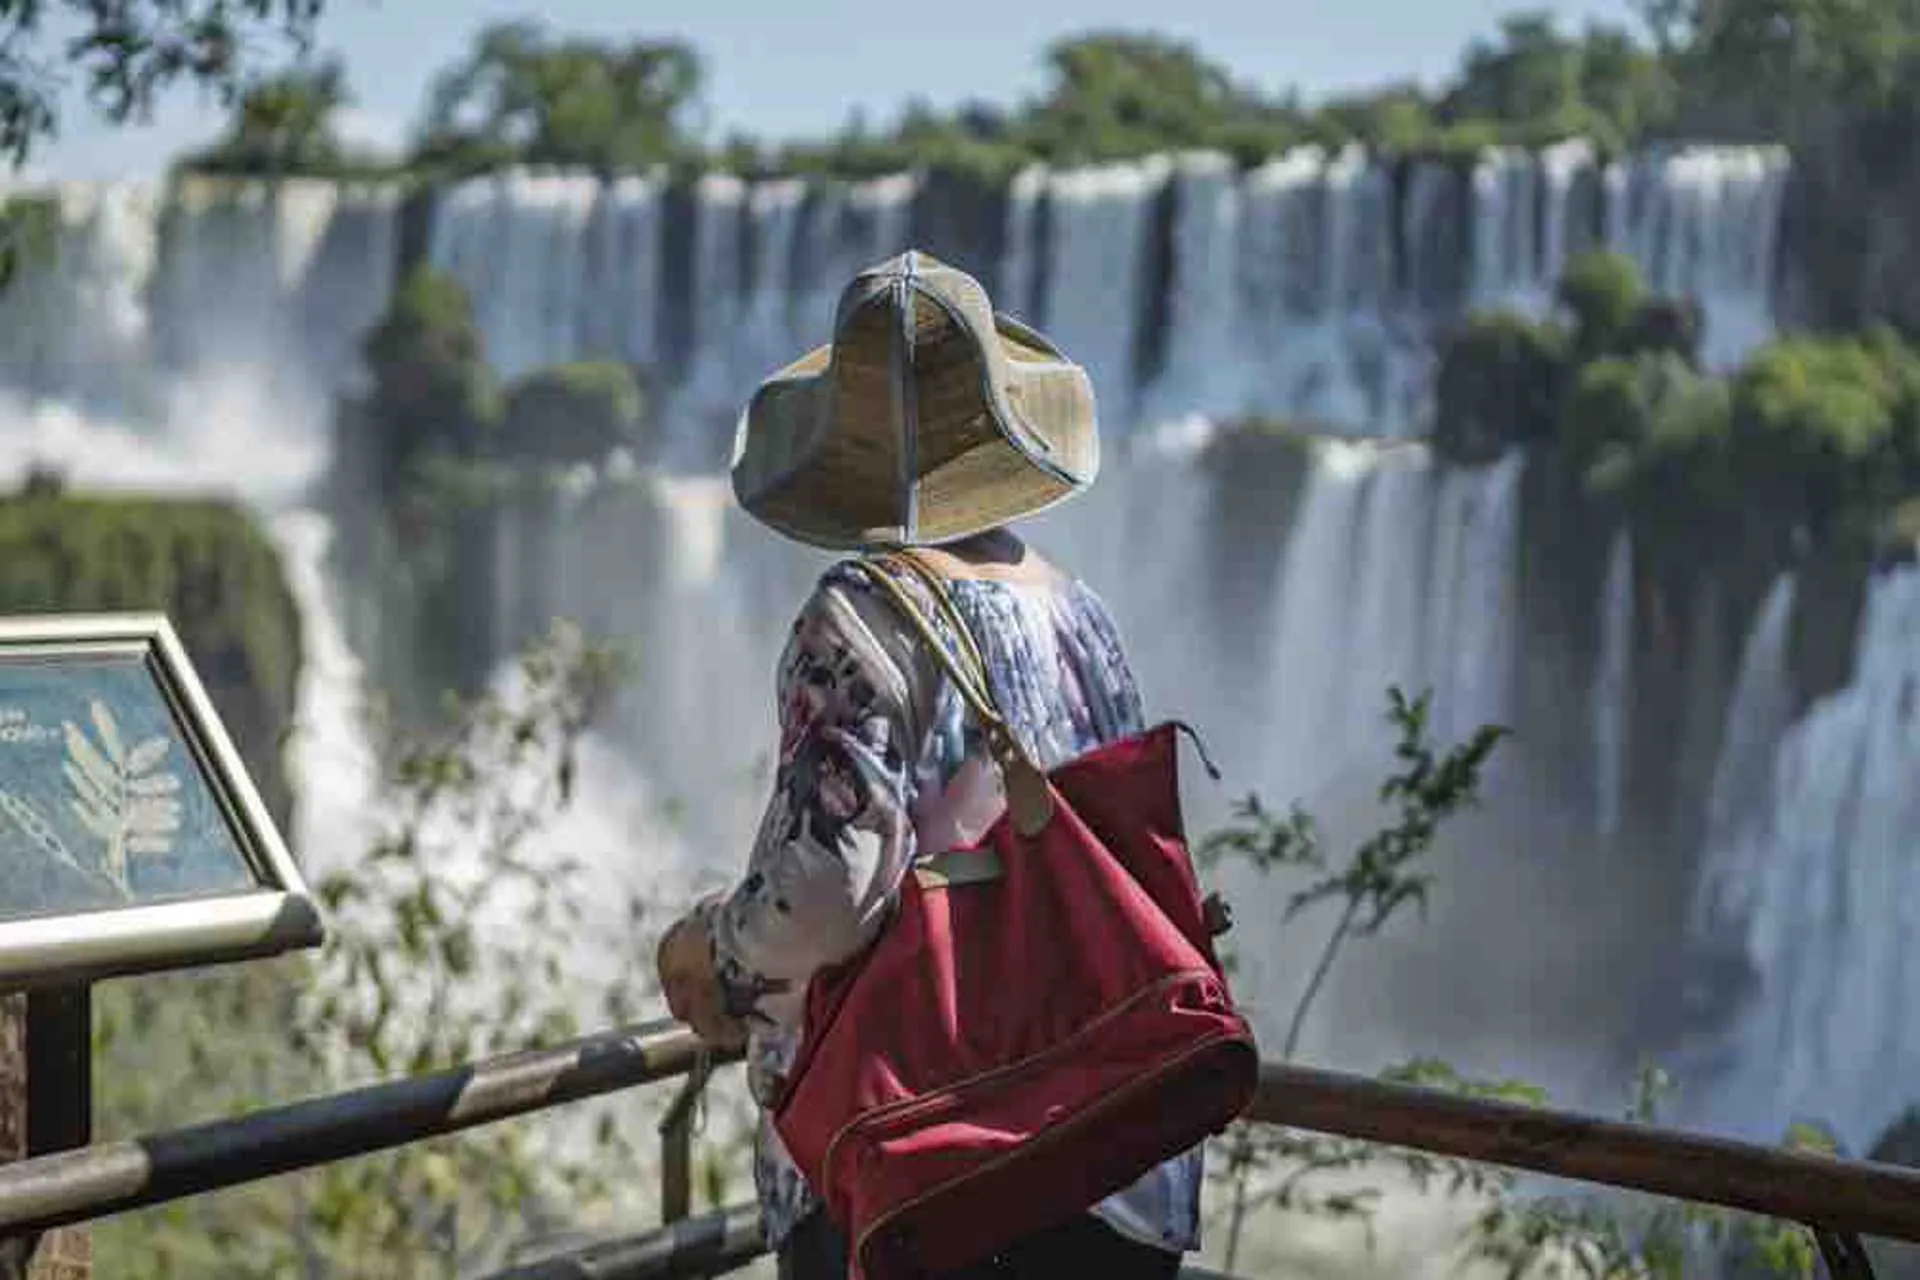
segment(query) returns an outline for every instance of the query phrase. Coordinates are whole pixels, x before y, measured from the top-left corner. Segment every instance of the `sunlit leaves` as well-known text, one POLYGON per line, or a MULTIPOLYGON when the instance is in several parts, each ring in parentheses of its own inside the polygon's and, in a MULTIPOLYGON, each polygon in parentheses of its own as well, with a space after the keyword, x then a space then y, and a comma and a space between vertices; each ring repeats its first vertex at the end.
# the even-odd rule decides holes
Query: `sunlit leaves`
POLYGON ((37 142, 58 130, 57 96, 62 86, 77 81, 94 107, 115 124, 146 119, 162 92, 184 81, 212 91, 218 100, 231 103, 239 96, 249 67, 276 47, 298 51, 306 48, 323 0, 0 0, 0 149, 18 166, 37 142))

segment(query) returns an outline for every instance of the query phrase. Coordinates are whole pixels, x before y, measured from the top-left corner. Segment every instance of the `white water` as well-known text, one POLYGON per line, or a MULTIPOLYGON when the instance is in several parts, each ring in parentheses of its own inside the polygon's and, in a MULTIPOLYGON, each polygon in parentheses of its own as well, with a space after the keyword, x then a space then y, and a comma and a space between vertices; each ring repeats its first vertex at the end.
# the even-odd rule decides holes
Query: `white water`
MULTIPOLYGON (((1733 765, 1722 778, 1730 797, 1723 811, 1725 842, 1715 857, 1702 912, 1722 930, 1737 922, 1745 957, 1758 975, 1760 995, 1733 1030, 1728 1072, 1712 1092, 1706 1119, 1716 1126, 1772 1137, 1791 1119, 1825 1122, 1857 1153, 1913 1100, 1920 1073, 1920 1025, 1913 1016, 1920 987, 1920 861, 1913 856, 1920 808, 1920 569, 1904 568, 1875 578, 1859 628, 1852 683, 1814 705, 1786 731, 1773 750, 1770 793, 1745 810, 1734 808, 1742 781, 1733 765)), ((1751 714, 1758 719, 1779 701, 1757 659, 1751 714)), ((1763 618, 1759 654, 1775 648, 1763 618)), ((1751 752, 1751 742, 1734 742, 1737 752, 1751 752)))
POLYGON ((1752 846, 1766 822, 1774 753, 1792 713, 1788 644, 1797 583, 1791 575, 1782 575, 1770 589, 1745 644, 1727 712, 1721 749, 1709 795, 1706 850, 1697 876, 1692 927, 1697 937, 1707 941, 1724 929, 1737 927, 1752 911, 1755 883, 1750 862, 1761 854, 1752 846))
POLYGON ((1597 831, 1605 839, 1617 834, 1621 819, 1630 716, 1632 639, 1634 618, 1632 542, 1624 528, 1616 534, 1610 553, 1602 600, 1599 656, 1588 710, 1594 724, 1596 768, 1595 791, 1597 831))

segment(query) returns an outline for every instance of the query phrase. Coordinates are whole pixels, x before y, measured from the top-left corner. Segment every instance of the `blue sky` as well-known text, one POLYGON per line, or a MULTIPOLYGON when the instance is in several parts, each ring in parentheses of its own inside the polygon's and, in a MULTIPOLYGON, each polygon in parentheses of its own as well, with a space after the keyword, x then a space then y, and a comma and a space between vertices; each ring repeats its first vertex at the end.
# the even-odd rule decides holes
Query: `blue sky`
MULTIPOLYGON (((542 11, 555 28, 613 35, 672 34, 699 47, 708 62, 708 104, 716 128, 741 127, 763 136, 817 135, 836 129, 856 103, 875 121, 888 119, 916 92, 943 106, 970 96, 1007 101, 1038 86, 1040 51, 1049 40, 1093 27, 1148 29, 1188 39, 1241 76, 1273 87, 1296 85, 1310 95, 1413 77, 1431 82, 1447 73, 1470 38, 1493 31, 1501 14, 1523 7, 1551 9, 1569 28, 1592 18, 1628 21, 1628 0, 1228 0, 968 0, 958 5, 923 5, 904 0, 374 0, 329 0, 319 42, 344 56, 358 101, 349 124, 354 135, 388 143, 405 136, 433 73, 461 55, 475 31, 489 22, 542 11)), ((113 131, 93 122, 77 98, 69 101, 60 138, 45 147, 28 172, 42 177, 95 179, 155 175, 173 152, 213 135, 220 117, 190 91, 181 91, 149 127, 113 131)))

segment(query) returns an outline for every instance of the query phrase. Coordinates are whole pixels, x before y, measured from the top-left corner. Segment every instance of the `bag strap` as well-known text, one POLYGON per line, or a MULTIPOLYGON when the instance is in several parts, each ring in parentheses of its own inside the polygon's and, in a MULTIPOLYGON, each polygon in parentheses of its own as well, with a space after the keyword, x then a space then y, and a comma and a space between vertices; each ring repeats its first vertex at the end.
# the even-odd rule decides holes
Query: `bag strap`
POLYGON ((983 728, 990 731, 1006 721, 994 697, 981 650, 942 580, 921 562, 902 552, 888 552, 864 558, 871 575, 890 597, 898 611, 905 616, 949 676, 983 728), (926 585, 941 615, 951 627, 962 651, 957 659, 936 627, 888 569, 890 565, 910 574, 926 585))
POLYGON ((866 557, 870 576, 887 594, 937 660, 979 722, 988 749, 1001 772, 1009 809, 1019 833, 1027 837, 1037 835, 1052 818, 1054 799, 1046 777, 1019 740, 994 699, 982 651, 939 574, 910 551, 902 550, 866 557), (966 660, 955 656, 929 619, 888 568, 898 566, 924 583, 958 639, 966 660))

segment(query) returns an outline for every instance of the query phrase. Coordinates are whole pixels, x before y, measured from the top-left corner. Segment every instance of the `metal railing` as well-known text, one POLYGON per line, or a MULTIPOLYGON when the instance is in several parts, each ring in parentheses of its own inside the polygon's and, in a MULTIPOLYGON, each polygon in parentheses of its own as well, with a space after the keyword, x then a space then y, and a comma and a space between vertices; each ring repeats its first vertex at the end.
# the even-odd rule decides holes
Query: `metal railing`
MULTIPOLYGON (((646 1083, 687 1077, 661 1123, 662 1231, 599 1243, 504 1273, 518 1280, 634 1280, 648 1276, 716 1275, 744 1264, 765 1250, 751 1206, 736 1206, 691 1219, 691 1139, 695 1105, 712 1069, 740 1056, 705 1051, 690 1031, 672 1022, 654 1022, 406 1080, 379 1084, 133 1140, 104 1143, 0 1166, 0 1239, 18 1240, 44 1231, 383 1150, 646 1083)), ((1871 1277, 1860 1235, 1920 1243, 1920 1171, 1769 1147, 1450 1094, 1310 1068, 1267 1064, 1247 1119, 1798 1221, 1813 1232, 1833 1280, 1871 1277)))
POLYGON ((668 1020, 589 1036, 552 1048, 531 1050, 427 1075, 369 1086, 137 1139, 107 1142, 0 1166, 0 1239, 22 1236, 372 1153, 659 1080, 686 1075, 708 1057, 692 1034, 668 1020))

